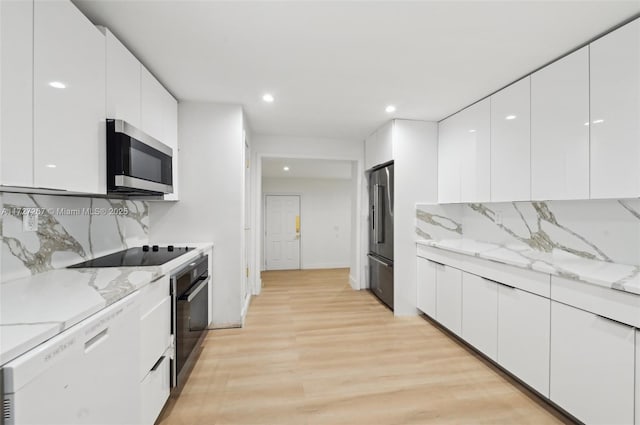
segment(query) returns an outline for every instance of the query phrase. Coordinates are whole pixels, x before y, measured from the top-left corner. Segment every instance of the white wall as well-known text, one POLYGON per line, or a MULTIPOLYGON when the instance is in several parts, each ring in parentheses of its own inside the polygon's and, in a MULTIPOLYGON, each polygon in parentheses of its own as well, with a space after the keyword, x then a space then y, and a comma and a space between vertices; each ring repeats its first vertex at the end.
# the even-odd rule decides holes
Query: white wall
MULTIPOLYGON (((282 136, 268 136, 255 134, 252 138, 252 162, 254 166, 251 173, 254 191, 252 212, 255 243, 256 247, 260 245, 262 230, 262 201, 261 162, 262 158, 268 157, 309 158, 324 159, 349 160, 357 162, 356 178, 358 187, 364 188, 364 144, 358 140, 344 140, 282 136)), ((361 242, 361 229, 357 228, 355 237, 358 243, 352 247, 356 254, 357 264, 350 266, 350 280, 355 289, 359 289, 364 286, 364 276, 361 271, 366 253, 361 242)), ((251 282, 255 293, 259 293, 261 286, 259 275, 255 274, 251 282)), ((355 210, 351 213, 360 216, 362 205, 362 199, 358 198, 355 210)), ((261 257, 260 250, 256 250, 255 263, 261 265, 261 257)))
MULTIPOLYGON (((301 196, 301 268, 306 269, 350 267, 351 253, 351 237, 352 183, 350 179, 290 178, 263 178, 262 183, 263 194, 296 194, 301 196)), ((264 260, 262 264, 264 269, 264 260)))
POLYGON ((394 171, 395 175, 394 224, 394 313, 399 316, 408 315, 416 315, 416 257, 415 208, 417 203, 437 203, 437 123, 405 120, 395 120, 394 125, 394 171))
POLYGON ((214 326, 229 326, 240 325, 242 321, 241 314, 242 309, 241 284, 245 266, 242 262, 243 254, 244 226, 243 222, 244 172, 243 114, 240 106, 194 102, 180 102, 179 107, 179 143, 180 201, 150 203, 150 241, 156 244, 186 242, 214 242, 212 279, 212 318, 214 326))

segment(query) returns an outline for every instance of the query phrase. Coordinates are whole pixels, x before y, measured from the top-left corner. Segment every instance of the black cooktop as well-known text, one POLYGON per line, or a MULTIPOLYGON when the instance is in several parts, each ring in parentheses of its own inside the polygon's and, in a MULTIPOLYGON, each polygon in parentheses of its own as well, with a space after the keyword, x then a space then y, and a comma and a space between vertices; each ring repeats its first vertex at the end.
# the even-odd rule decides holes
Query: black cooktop
POLYGON ((154 266, 163 264, 172 260, 195 248, 189 247, 175 247, 171 245, 166 247, 152 246, 144 245, 146 246, 132 248, 70 266, 67 268, 86 268, 109 267, 146 266, 154 266))

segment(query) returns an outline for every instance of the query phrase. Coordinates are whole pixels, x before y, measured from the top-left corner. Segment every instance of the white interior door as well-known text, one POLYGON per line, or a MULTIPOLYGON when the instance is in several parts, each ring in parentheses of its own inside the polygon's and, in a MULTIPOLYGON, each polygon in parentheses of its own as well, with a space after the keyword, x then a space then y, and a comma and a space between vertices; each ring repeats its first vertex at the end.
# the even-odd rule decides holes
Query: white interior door
POLYGON ((266 231, 265 240, 265 254, 266 270, 277 270, 300 269, 300 196, 296 195, 266 195, 265 222, 265 227, 266 231))

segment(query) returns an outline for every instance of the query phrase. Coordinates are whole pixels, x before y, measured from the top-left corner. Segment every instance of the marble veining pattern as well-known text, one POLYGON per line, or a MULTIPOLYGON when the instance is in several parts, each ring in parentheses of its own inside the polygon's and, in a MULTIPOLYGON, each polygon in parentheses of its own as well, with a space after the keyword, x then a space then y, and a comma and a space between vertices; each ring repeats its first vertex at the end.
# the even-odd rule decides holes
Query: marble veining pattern
POLYGON ((0 365, 18 356, 130 294, 209 251, 213 245, 209 243, 188 244, 195 249, 164 264, 157 266, 72 269, 55 269, 6 282, 0 285, 0 365))
POLYGON ((0 273, 3 282, 63 267, 133 246, 137 246, 148 242, 149 220, 149 207, 147 202, 137 201, 8 193, 2 193, 3 216, 0 222, 0 231, 2 235, 2 265, 0 273), (38 212, 38 230, 34 232, 23 232, 22 227, 22 215, 26 208, 31 208, 38 212))
POLYGON ((569 278, 607 286, 616 289, 640 293, 640 200, 568 201, 454 204, 440 205, 418 205, 416 212, 416 234, 418 240, 426 241, 429 245, 569 278), (449 220, 445 223, 458 223, 459 226, 444 225, 441 217, 449 220))

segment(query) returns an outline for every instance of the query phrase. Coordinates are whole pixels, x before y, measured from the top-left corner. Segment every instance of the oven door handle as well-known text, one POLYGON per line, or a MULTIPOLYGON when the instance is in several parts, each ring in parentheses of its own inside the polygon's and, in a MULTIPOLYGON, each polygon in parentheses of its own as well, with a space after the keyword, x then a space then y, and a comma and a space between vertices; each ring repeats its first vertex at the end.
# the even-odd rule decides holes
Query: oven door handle
POLYGON ((201 280, 199 284, 194 285, 194 287, 182 296, 178 300, 183 301, 191 302, 206 285, 210 281, 211 277, 207 275, 207 279, 201 280))

